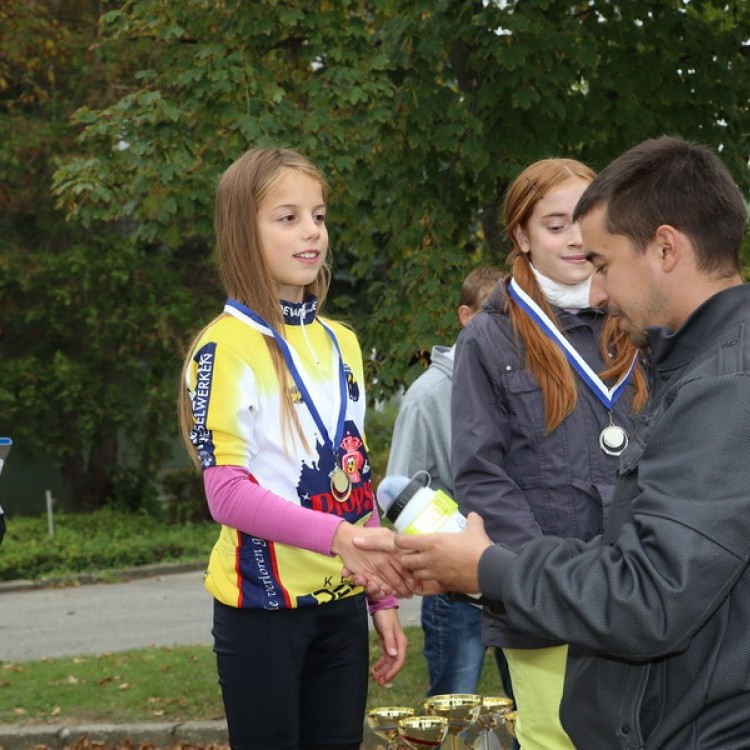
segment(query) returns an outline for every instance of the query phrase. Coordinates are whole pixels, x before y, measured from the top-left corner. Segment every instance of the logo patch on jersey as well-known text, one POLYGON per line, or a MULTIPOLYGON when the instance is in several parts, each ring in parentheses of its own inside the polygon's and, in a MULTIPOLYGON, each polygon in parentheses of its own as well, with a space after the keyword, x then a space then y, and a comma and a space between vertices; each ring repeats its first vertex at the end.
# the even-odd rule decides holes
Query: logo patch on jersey
POLYGON ((346 377, 347 389, 348 389, 349 399, 355 402, 359 401, 360 393, 360 389, 353 372, 347 364, 343 365, 346 377))
POLYGON ((340 466, 349 477, 350 481, 353 485, 361 481, 361 471, 365 465, 365 460, 364 451, 361 451, 363 444, 360 438, 348 435, 342 441, 340 448, 343 452, 340 459, 340 466))
POLYGON ((268 610, 280 609, 287 606, 283 589, 278 580, 278 574, 274 557, 273 545, 260 538, 250 537, 250 543, 251 556, 249 562, 253 574, 244 580, 242 588, 244 606, 259 607, 268 610))
POLYGON ((192 413, 194 424, 189 434, 190 440, 196 448, 199 460, 203 468, 215 465, 214 446, 211 432, 206 426, 208 407, 211 391, 216 345, 215 343, 209 343, 196 352, 194 360, 197 366, 196 375, 196 383, 192 399, 192 413))
POLYGON ((370 464, 361 438, 354 423, 347 420, 345 427, 345 435, 334 456, 329 448, 320 442, 316 443, 317 460, 311 464, 303 462, 297 487, 297 492, 302 506, 342 517, 353 524, 367 514, 373 512, 374 502, 370 464), (345 471, 352 484, 349 496, 342 502, 336 499, 331 492, 331 475, 337 468, 345 471))

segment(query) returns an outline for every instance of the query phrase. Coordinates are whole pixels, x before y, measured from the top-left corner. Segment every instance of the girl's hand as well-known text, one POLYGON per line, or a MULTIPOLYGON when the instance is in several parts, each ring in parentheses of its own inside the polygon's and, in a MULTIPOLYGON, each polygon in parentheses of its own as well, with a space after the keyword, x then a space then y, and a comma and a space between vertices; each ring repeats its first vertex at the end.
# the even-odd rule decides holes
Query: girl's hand
POLYGON ((374 629, 377 634, 382 654, 380 658, 371 670, 372 677, 381 686, 392 680, 400 670, 405 661, 408 642, 400 623, 397 609, 393 608, 376 611, 372 616, 374 629))
POLYGON ((396 549, 393 543, 394 533, 388 529, 381 527, 357 527, 343 520, 338 527, 332 541, 331 551, 342 558, 344 565, 344 575, 354 575, 356 581, 364 585, 368 594, 376 598, 391 595, 408 598, 422 587, 411 572, 405 568, 393 553, 396 549), (357 548, 352 541, 356 537, 377 540, 377 547, 370 550, 357 548))

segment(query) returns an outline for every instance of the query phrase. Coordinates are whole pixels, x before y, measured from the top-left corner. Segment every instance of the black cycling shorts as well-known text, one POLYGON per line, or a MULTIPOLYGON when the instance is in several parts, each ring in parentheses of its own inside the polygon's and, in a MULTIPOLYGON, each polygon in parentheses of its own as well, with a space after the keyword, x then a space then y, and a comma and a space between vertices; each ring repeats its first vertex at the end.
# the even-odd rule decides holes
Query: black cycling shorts
POLYGON ((227 720, 230 744, 233 750, 313 750, 317 749, 358 750, 362 742, 369 666, 369 643, 366 599, 360 595, 320 605, 281 610, 238 609, 215 601, 213 633, 218 672, 227 720))

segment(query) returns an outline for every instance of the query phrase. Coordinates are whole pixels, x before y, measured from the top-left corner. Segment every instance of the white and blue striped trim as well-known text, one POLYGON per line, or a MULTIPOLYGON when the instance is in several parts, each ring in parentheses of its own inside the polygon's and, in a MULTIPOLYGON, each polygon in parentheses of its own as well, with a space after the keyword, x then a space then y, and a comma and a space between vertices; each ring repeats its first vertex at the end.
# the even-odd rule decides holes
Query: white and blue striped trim
POLYGON ((630 367, 623 377, 610 390, 604 383, 550 319, 531 297, 523 291, 513 277, 508 286, 508 293, 522 309, 534 320, 544 333, 560 347, 571 365, 587 385, 609 411, 611 410, 629 381, 637 362, 637 353, 634 357, 630 367))

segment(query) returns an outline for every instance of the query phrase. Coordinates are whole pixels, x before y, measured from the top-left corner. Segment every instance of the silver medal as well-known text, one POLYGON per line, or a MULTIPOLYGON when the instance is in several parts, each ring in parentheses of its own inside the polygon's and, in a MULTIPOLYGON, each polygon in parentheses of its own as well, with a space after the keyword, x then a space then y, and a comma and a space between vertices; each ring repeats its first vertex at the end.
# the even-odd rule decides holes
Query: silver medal
POLYGON ((599 438, 599 443, 601 448, 607 455, 620 456, 628 445, 628 435, 624 429, 611 423, 601 431, 599 438))

